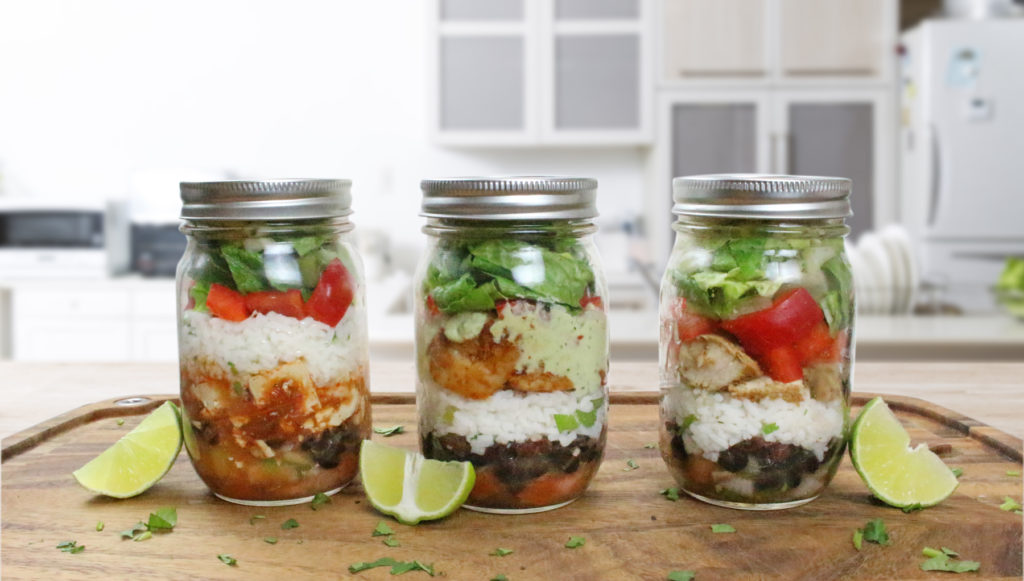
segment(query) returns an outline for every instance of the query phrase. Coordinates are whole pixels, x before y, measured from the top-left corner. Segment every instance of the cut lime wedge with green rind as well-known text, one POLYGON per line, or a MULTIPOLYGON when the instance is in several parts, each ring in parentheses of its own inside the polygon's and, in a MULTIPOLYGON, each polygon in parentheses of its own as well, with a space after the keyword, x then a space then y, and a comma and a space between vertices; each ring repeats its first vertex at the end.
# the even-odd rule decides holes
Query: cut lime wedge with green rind
POLYGON ((850 453, 854 467, 871 492, 880 500, 892 506, 903 508, 934 506, 946 499, 954 492, 959 483, 951 469, 923 443, 911 449, 909 435, 881 397, 876 397, 865 405, 853 425, 851 432, 850 453))
POLYGON ((363 440, 360 453, 360 475, 364 490, 372 505, 381 512, 395 517, 400 522, 411 525, 422 521, 439 519, 451 514, 465 502, 475 483, 475 474, 472 464, 468 462, 445 462, 427 459, 422 454, 363 440))
POLYGON ((74 472, 73 475, 80 485, 95 493, 117 498, 127 498, 141 494, 162 478, 174 464, 182 445, 179 410, 173 402, 167 401, 147 416, 142 422, 95 458, 74 472))

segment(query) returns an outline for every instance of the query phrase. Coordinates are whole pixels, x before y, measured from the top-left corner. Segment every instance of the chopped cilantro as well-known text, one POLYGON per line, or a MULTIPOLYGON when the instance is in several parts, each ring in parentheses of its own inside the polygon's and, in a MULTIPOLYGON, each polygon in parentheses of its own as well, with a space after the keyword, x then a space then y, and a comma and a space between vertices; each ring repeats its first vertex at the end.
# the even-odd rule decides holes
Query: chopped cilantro
POLYGON ((168 530, 173 529, 177 522, 177 515, 175 507, 162 507, 155 512, 150 514, 147 527, 150 531, 159 530, 168 530))
POLYGON ((137 541, 141 539, 134 538, 144 532, 148 532, 148 529, 146 523, 139 522, 131 528, 120 532, 121 539, 130 538, 137 541))
POLYGON ((491 581, 509 581, 507 576, 503 574, 499 574, 494 577, 489 580, 491 581))
POLYGON ((695 577, 695 572, 687 570, 677 570, 669 572, 667 577, 667 581, 692 581, 695 577))
POLYGON ((348 569, 351 573, 357 573, 369 569, 387 566, 391 567, 391 575, 398 575, 415 570, 423 571, 427 573, 431 576, 435 576, 435 572, 432 564, 425 564, 419 561, 404 562, 393 559, 389 557, 386 557, 370 562, 359 562, 349 566, 348 569))
POLYGON ((293 529, 299 527, 299 523, 292 517, 281 524, 281 529, 284 530, 293 529))
POLYGON ((105 526, 105 525, 102 521, 98 521, 96 525, 96 531, 100 531, 104 530, 105 526))
POLYGON ((567 548, 573 549, 581 547, 585 544, 585 538, 581 536, 571 536, 564 546, 567 548))
POLYGON ((513 553, 513 549, 497 548, 489 554, 492 556, 498 556, 502 557, 513 553))
POLYGON ((767 435, 779 430, 779 426, 774 422, 766 424, 762 424, 762 434, 767 435))
POLYGON ((946 547, 942 547, 941 551, 926 546, 922 551, 922 555, 929 558, 920 564, 921 571, 941 571, 958 573, 978 571, 980 567, 980 563, 976 561, 960 560, 957 552, 946 547))
POLYGON ((324 505, 331 502, 330 497, 323 493, 317 493, 314 497, 311 502, 310 508, 315 511, 324 505))
POLYGON ((389 536, 382 541, 386 546, 391 547, 397 547, 401 546, 399 541, 392 536, 389 536))
POLYGON ((382 536, 393 535, 394 532, 385 521, 379 521, 371 536, 382 536))
POLYGON ((883 522, 879 517, 866 523, 863 532, 863 536, 864 540, 884 546, 893 544, 883 522))
POLYGON ((237 560, 230 555, 226 554, 218 554, 217 557, 221 562, 229 566, 237 566, 237 560))
POLYGON ((901 508, 904 513, 910 513, 922 510, 925 508, 919 503, 915 503, 901 508))
POLYGON ((677 430, 677 434, 682 435, 697 419, 696 414, 690 414, 685 417, 680 425, 677 430))
POLYGON ((249 520, 251 526, 252 525, 258 520, 262 520, 266 519, 266 515, 252 515, 249 520))
POLYGON ((1006 511, 1012 511, 1021 510, 1022 508, 1021 504, 1016 501, 1008 496, 1004 496, 1004 500, 999 509, 1006 511))
POLYGON ((1013 477, 1020 477, 1022 473, 1018 470, 1009 470, 1007 471, 1006 472, 1006 476, 1013 477))
POLYGON ((855 529, 852 539, 853 545, 856 550, 859 551, 862 549, 862 544, 864 533, 862 529, 855 529))
POLYGON ((275 537, 264 537, 264 542, 268 544, 276 544, 279 540, 275 537))
POLYGON ((119 427, 120 426, 124 425, 125 421, 124 418, 119 418, 116 423, 119 427))
POLYGON ((63 552, 74 554, 80 553, 85 550, 85 545, 78 545, 77 542, 78 541, 71 540, 67 541, 64 541, 56 545, 56 548, 63 552))
POLYGON ((150 539, 152 536, 152 532, 148 530, 140 533, 131 538, 135 542, 144 541, 150 539))
POLYGON ((625 471, 630 471, 635 470, 639 468, 639 465, 632 459, 627 459, 626 463, 627 467, 622 470, 625 471))
POLYGON ((711 529, 713 533, 735 533, 736 529, 728 524, 712 524, 711 529))
POLYGON ((958 467, 955 467, 951 469, 951 470, 953 474, 956 478, 960 478, 963 474, 963 469, 958 467))
POLYGON ((644 450, 645 449, 655 449, 658 447, 656 443, 647 443, 643 445, 644 450))
POLYGON ((378 428, 377 427, 373 428, 374 433, 379 434, 385 437, 388 437, 404 433, 404 425, 395 425, 390 427, 378 428))
POLYGON ((675 487, 662 489, 659 493, 664 496, 669 500, 674 502, 679 500, 679 489, 675 487))
POLYGON ((239 373, 238 372, 237 368, 233 362, 229 361, 227 364, 232 374, 236 375, 239 373))

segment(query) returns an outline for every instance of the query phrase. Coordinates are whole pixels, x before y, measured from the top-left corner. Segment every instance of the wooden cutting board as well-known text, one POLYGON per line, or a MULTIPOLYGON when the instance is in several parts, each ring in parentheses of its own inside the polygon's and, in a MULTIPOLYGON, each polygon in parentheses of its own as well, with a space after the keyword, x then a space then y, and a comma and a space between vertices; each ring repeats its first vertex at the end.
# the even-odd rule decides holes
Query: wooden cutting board
MULTIPOLYGON (((534 515, 498 516, 462 510, 444 520, 410 527, 378 514, 368 504, 358 484, 353 484, 316 512, 308 505, 268 508, 241 507, 220 501, 207 492, 183 452, 168 475, 145 494, 125 501, 96 497, 78 486, 70 474, 127 431, 169 396, 151 396, 130 406, 105 401, 59 417, 3 441, 1 558, 3 579, 288 579, 392 579, 387 566, 351 575, 348 566, 385 557, 427 563, 447 579, 487 580, 503 573, 509 580, 538 579, 665 579, 671 570, 693 570, 697 579, 885 579, 939 578, 950 574, 921 572, 922 547, 949 547, 982 564, 980 572, 964 576, 968 579, 1022 578, 1022 516, 999 509, 1004 497, 1021 498, 1021 440, 945 409, 912 398, 886 397, 914 439, 942 452, 948 465, 964 469, 959 490, 940 506, 908 514, 874 502, 847 459, 827 492, 809 505, 779 512, 748 512, 715 507, 684 497, 672 503, 658 492, 674 485, 656 448, 657 396, 652 394, 613 395, 606 459, 585 497, 564 508, 534 515), (118 534, 162 506, 176 506, 179 520, 173 531, 141 542, 122 540, 118 534), (890 547, 867 543, 859 553, 850 543, 854 530, 882 517, 894 541, 890 547), (401 546, 389 547, 371 533, 381 520, 389 524, 401 546), (87 548, 76 555, 59 551, 55 545, 70 539, 87 548), (586 545, 572 550, 564 546, 570 536, 584 536, 586 545), (710 524, 729 523, 737 532, 712 534, 710 524), (234 567, 222 564, 217 554, 229 554, 238 560, 234 567), (283 531, 281 524, 292 517, 300 525, 283 531), (507 556, 490 555, 498 547, 515 551, 507 556)), ((417 447, 415 408, 411 396, 374 395, 375 426, 404 425, 405 433, 382 441, 411 449, 417 447)), ((857 394, 854 406, 865 404, 870 394, 857 394)), ((428 578, 426 573, 413 571, 404 578, 428 578)))

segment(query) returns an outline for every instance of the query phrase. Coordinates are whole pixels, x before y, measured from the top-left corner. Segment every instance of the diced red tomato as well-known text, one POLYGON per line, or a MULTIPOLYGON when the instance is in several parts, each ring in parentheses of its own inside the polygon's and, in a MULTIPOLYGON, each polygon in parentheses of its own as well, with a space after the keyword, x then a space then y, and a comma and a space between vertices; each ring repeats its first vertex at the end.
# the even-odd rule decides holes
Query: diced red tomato
POLYGON ((737 337, 745 349, 753 355, 764 354, 776 347, 791 345, 803 337, 820 321, 824 321, 824 315, 820 307, 806 289, 799 287, 784 292, 775 299, 771 307, 721 322, 722 327, 737 337))
POLYGON ((801 360, 794 349, 789 347, 784 346, 774 348, 769 351, 762 357, 760 362, 769 376, 774 380, 779 382, 786 383, 801 379, 803 375, 801 360))
POLYGON ((439 315, 441 311, 432 295, 428 295, 426 301, 426 307, 428 315, 432 317, 439 315))
POLYGON ((585 309, 589 305, 594 305, 597 309, 604 309, 602 297, 594 295, 590 295, 589 291, 580 299, 580 306, 585 309))
POLYGON ((795 342, 793 346, 800 360, 805 363, 814 362, 829 362, 838 360, 838 351, 836 347, 836 342, 831 335, 827 323, 823 320, 809 330, 806 335, 795 342))
POLYGON ((716 322, 712 319, 703 316, 687 309, 685 298, 680 297, 672 308, 671 313, 675 320, 678 338, 680 342, 685 343, 689 342, 701 335, 713 332, 716 328, 716 322))
POLYGON ((301 320, 306 317, 305 308, 301 291, 297 289, 291 289, 287 291, 262 291, 250 293, 244 296, 245 304, 249 312, 258 312, 264 314, 274 312, 301 320))
POLYGON ((306 313, 316 320, 333 327, 343 318, 353 299, 354 293, 354 284, 348 271, 338 258, 334 258, 327 266, 321 274, 318 282, 306 306, 306 313))
POLYGON ((227 320, 237 322, 242 321, 248 318, 249 312, 246 307, 244 297, 238 292, 220 284, 213 283, 207 296, 206 303, 207 307, 214 316, 227 320))

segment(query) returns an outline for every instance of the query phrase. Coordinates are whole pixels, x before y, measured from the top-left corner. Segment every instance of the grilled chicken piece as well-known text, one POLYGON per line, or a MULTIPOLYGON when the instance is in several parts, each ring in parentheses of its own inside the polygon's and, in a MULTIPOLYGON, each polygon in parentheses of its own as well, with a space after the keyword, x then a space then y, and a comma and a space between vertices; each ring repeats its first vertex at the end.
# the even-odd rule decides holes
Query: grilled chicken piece
POLYGON ((799 403, 805 399, 803 382, 799 380, 787 383, 777 382, 766 376, 762 376, 750 380, 728 386, 728 392, 735 397, 756 402, 769 398, 782 399, 791 403, 799 403))
POLYGON ((712 334, 704 334, 687 343, 681 345, 679 351, 679 372, 683 381, 695 388, 711 391, 720 391, 734 384, 755 378, 762 374, 758 364, 737 345, 718 335, 712 334))
POLYGON ((485 399, 504 388, 506 382, 513 373, 519 356, 519 348, 506 340, 495 341, 488 324, 475 338, 460 342, 454 342, 448 339, 444 333, 438 333, 428 347, 429 369, 432 377, 439 385, 464 397, 471 399, 485 399))
POLYGON ((539 372, 517 373, 511 375, 506 383, 506 387, 513 390, 524 392, 542 392, 569 391, 574 388, 573 383, 569 378, 544 371, 537 371, 539 372))
POLYGON ((839 367, 837 363, 817 363, 803 369, 804 380, 810 390, 813 399, 823 402, 828 402, 836 400, 842 397, 842 382, 840 378, 839 367))

